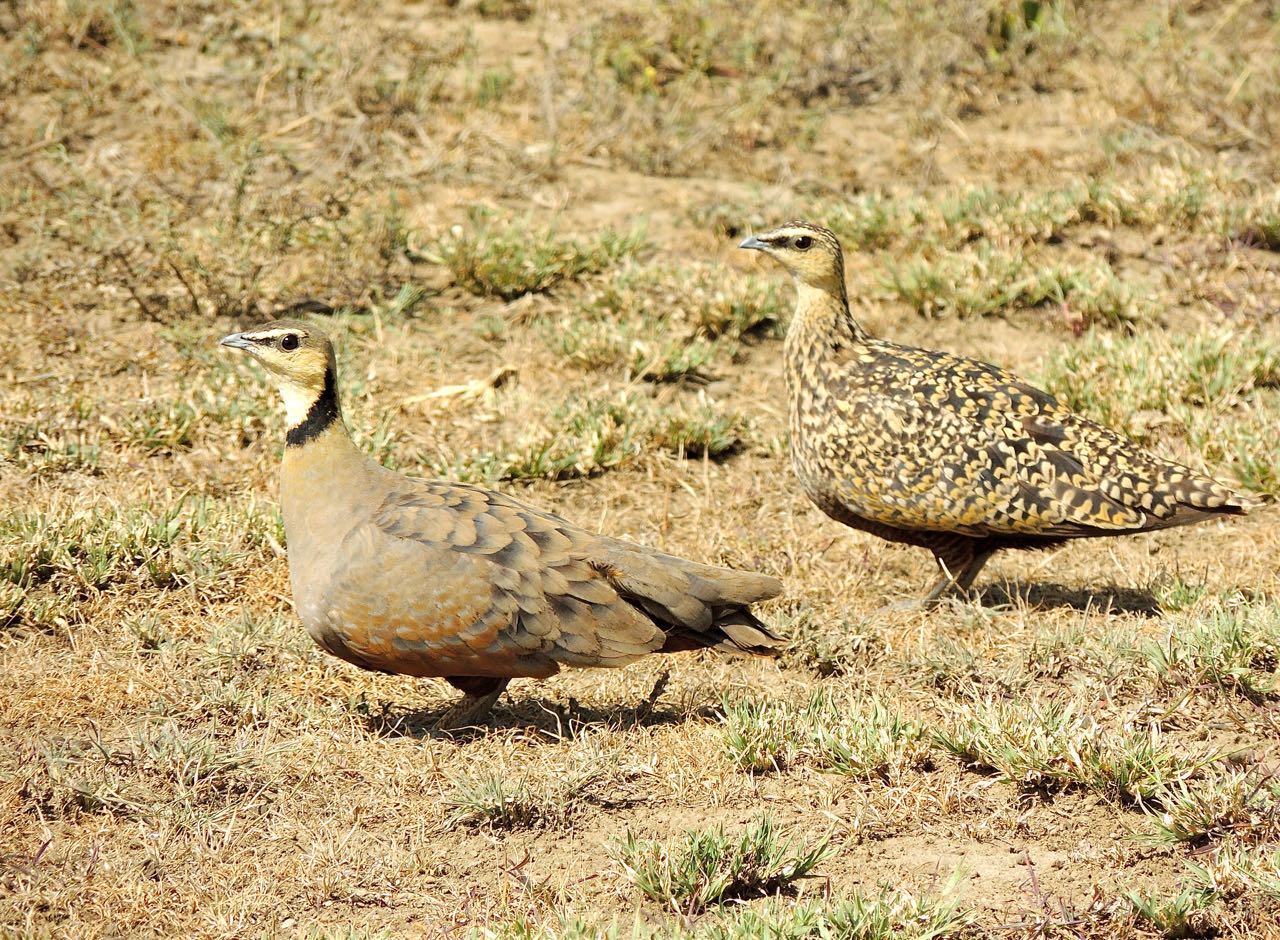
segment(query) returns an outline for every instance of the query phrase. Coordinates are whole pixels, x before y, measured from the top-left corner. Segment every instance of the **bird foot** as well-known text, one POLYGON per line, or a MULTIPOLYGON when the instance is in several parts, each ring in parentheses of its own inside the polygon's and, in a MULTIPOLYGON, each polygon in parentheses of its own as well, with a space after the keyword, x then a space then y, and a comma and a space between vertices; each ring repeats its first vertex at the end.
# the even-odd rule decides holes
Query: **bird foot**
POLYGON ((487 716, 505 689, 505 681, 499 688, 482 695, 467 695, 448 709, 435 723, 434 728, 438 731, 448 733, 478 726, 479 722, 487 716))

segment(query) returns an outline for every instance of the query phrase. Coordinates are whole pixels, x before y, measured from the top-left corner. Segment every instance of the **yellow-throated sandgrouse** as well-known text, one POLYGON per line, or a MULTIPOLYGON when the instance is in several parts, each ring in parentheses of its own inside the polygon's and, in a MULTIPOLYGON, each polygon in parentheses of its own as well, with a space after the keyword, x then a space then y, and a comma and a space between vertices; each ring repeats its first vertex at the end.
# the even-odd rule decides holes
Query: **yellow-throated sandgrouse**
POLYGON ((455 727, 483 716, 513 677, 548 677, 563 667, 621 666, 650 653, 706 648, 764 655, 773 654, 781 639, 751 613, 750 604, 778 595, 782 585, 773 577, 699 564, 585 530, 502 494, 462 483, 408 478, 388 470, 364 455, 351 441, 340 413, 333 346, 322 331, 304 322, 280 320, 221 339, 222 345, 245 350, 265 368, 283 395, 289 428, 283 462, 281 498, 292 590, 297 611, 310 636, 326 651, 366 670, 443 678, 467 695, 443 722, 455 727))
POLYGON ((931 603, 952 590, 967 592, 986 560, 1001 548, 1047 548, 1068 539, 1126 534, 1197 522, 1216 515, 1245 513, 1251 500, 1186 467, 1161 459, 1116 433, 1068 410, 1049 394, 994 365, 958 355, 898 345, 869 336, 851 315, 846 294, 841 246, 830 230, 798 220, 744 240, 739 247, 759 250, 780 262, 793 277, 798 299, 784 348, 792 464, 808 496, 832 519, 888 540, 930 549, 943 574, 924 600, 931 603))

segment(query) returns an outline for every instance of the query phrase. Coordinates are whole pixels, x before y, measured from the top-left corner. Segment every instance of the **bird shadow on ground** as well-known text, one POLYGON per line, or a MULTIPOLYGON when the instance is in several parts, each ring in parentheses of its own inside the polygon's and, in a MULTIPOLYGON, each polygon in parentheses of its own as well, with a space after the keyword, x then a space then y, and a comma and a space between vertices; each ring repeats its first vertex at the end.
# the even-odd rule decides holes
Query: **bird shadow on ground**
POLYGON ((714 707, 666 707, 644 700, 635 704, 600 707, 583 706, 572 698, 565 704, 534 697, 498 704, 491 713, 472 726, 448 730, 438 728, 437 724, 450 710, 448 705, 422 709, 402 709, 385 702, 379 711, 370 710, 365 716, 365 724, 371 733, 383 737, 438 738, 465 741, 502 731, 518 730, 532 733, 532 739, 553 742, 575 738, 588 729, 605 727, 613 729, 675 725, 692 720, 704 720, 718 714, 714 707))
POLYGON ((1161 612, 1159 601, 1151 591, 1145 589, 1110 585, 1092 588, 1065 585, 1053 582, 1033 582, 1008 581, 985 586, 976 595, 981 606, 991 608, 1028 607, 1041 610, 1063 608, 1095 613, 1134 614, 1150 617, 1158 616, 1161 612))

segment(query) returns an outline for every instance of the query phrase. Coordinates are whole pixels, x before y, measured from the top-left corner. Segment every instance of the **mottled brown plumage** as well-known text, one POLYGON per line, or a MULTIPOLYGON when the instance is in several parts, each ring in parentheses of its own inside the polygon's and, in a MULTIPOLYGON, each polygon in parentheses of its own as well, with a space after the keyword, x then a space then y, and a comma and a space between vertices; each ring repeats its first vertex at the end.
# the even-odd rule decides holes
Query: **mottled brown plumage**
POLYGON ((351 441, 339 413, 333 346, 320 330, 303 322, 281 320, 225 338, 221 343, 250 352, 276 380, 286 404, 289 425, 281 494, 295 607, 308 632, 324 650, 362 668, 398 674, 444 677, 468 697, 445 723, 455 725, 481 717, 513 677, 548 677, 563 667, 621 666, 650 653, 706 648, 764 655, 774 654, 781 639, 751 614, 750 604, 778 595, 782 585, 773 577, 703 565, 587 531, 505 495, 467 484, 408 478, 385 469, 362 454, 351 441))
POLYGON ((933 602, 952 588, 966 592, 986 560, 1000 548, 1046 548, 1068 539, 1133 533, 1196 522, 1215 515, 1245 513, 1251 502, 1222 484, 1148 452, 1114 432, 1070 411, 1053 397, 998 366, 962 356, 899 345, 869 336, 852 317, 847 300, 840 243, 829 230, 804 222, 792 222, 742 243, 778 259, 793 276, 799 296, 785 343, 785 372, 788 389, 792 464, 807 494, 831 518, 886 539, 931 549, 944 574, 925 599, 933 602))

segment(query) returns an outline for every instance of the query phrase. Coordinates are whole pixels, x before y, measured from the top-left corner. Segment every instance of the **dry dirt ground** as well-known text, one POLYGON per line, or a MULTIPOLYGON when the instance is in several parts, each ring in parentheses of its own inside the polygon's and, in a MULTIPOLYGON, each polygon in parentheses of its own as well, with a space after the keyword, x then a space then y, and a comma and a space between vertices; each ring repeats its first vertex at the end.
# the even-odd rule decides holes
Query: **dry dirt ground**
POLYGON ((710 2, 579 4, 563 0, 194 2, 8 0, 0 14, 0 934, 15 937, 1067 937, 1280 935, 1280 616, 1277 513, 997 560, 983 573, 981 602, 924 613, 879 610, 923 591, 934 572, 928 555, 844 530, 806 503, 788 470, 780 344, 792 297, 782 274, 734 247, 744 232, 798 215, 833 226, 845 242, 856 315, 881 335, 1000 361, 1166 454, 1263 494, 1280 490, 1280 194, 1280 5, 1270 2, 710 2), (316 650, 293 618, 274 492, 284 426, 264 377, 215 341, 284 311, 325 323, 339 341, 347 419, 361 445, 401 471, 483 481, 590 526, 687 556, 777 574, 787 593, 762 612, 794 641, 778 662, 697 654, 513 685, 484 731, 448 738, 431 727, 455 694, 441 682, 363 673, 316 650))

